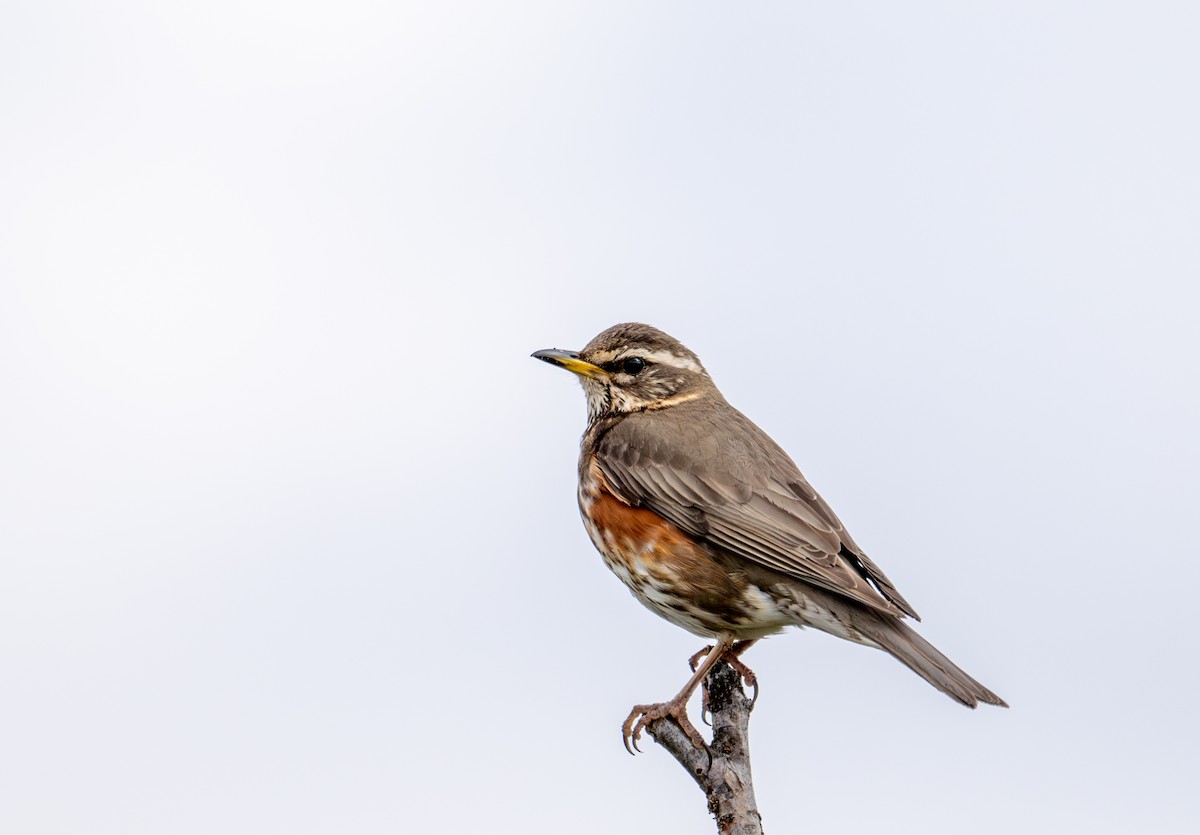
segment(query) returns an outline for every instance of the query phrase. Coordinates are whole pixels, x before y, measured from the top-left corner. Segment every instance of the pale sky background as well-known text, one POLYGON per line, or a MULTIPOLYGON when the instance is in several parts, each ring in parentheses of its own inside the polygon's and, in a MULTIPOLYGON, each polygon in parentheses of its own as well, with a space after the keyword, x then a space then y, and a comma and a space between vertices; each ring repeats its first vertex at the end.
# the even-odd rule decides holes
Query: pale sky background
POLYGON ((729 399, 772 433, 925 618, 921 632, 1013 706, 964 711, 887 656, 810 631, 773 638, 747 656, 764 686, 751 728, 757 788, 768 832, 1195 832, 1198 817, 1197 474, 1200 469, 1200 14, 1192 3, 786 3, 8 2, 0 16, 0 832, 162 835, 447 832, 695 833, 712 831, 701 793, 661 748, 631 760, 617 731, 631 704, 671 697, 700 641, 643 610, 601 564, 578 520, 573 487, 584 397, 569 376, 527 358, 538 347, 576 347, 619 320, 655 323, 696 349, 729 399))

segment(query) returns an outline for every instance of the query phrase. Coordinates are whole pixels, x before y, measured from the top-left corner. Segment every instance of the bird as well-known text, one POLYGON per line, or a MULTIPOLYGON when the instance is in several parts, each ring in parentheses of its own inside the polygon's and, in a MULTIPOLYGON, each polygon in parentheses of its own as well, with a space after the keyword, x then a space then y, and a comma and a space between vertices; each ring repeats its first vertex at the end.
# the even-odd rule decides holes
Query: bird
POLYGON ((545 348, 531 356, 576 374, 587 397, 587 419, 578 462, 578 504, 587 533, 606 564, 642 604, 666 620, 713 643, 692 657, 693 675, 675 697, 663 703, 635 705, 621 727, 624 746, 633 754, 643 729, 653 721, 671 716, 699 749, 704 739, 687 718, 686 703, 718 660, 731 664, 757 692, 757 677, 739 658, 755 641, 790 627, 808 627, 889 653, 947 696, 972 709, 981 703, 1007 708, 1006 702, 963 671, 907 624, 918 613, 860 546, 782 448, 758 426, 726 401, 696 354, 677 339, 645 323, 621 323, 605 329, 578 351, 545 348))

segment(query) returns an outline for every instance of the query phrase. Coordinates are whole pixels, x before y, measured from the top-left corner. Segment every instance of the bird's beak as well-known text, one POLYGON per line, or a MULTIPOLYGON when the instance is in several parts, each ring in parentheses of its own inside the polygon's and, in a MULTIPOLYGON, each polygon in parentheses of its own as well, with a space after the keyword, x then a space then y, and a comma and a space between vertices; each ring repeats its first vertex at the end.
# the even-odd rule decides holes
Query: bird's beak
POLYGON ((578 352, 566 351, 555 349, 546 349, 533 352, 531 356, 551 364, 564 368, 569 371, 580 376, 601 379, 609 377, 608 373, 598 366, 580 359, 578 352))

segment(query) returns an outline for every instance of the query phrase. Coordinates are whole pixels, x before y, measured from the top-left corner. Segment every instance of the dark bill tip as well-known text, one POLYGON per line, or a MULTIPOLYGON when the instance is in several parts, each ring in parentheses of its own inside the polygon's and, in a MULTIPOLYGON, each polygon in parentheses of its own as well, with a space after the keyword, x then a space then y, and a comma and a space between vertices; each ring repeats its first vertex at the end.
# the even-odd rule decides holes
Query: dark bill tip
POLYGON ((533 352, 531 356, 551 364, 565 369, 579 376, 601 379, 607 378, 608 374, 601 368, 581 359, 578 352, 555 349, 546 349, 533 352))
POLYGON ((531 357, 557 365, 562 365, 561 360, 568 359, 579 360, 579 352, 568 351, 557 349, 544 349, 532 352, 531 357))

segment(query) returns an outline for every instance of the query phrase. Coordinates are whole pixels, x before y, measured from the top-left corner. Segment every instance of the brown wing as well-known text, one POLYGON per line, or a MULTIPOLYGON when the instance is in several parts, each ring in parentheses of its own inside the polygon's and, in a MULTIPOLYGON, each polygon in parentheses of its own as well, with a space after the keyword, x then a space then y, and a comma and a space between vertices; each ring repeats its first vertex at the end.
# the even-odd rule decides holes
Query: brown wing
POLYGON ((625 418, 597 441, 594 459, 615 495, 632 505, 647 507, 692 534, 737 555, 891 614, 920 619, 883 573, 854 542, 830 508, 812 488, 785 452, 754 424, 718 397, 680 404, 648 415, 636 414, 625 418))

